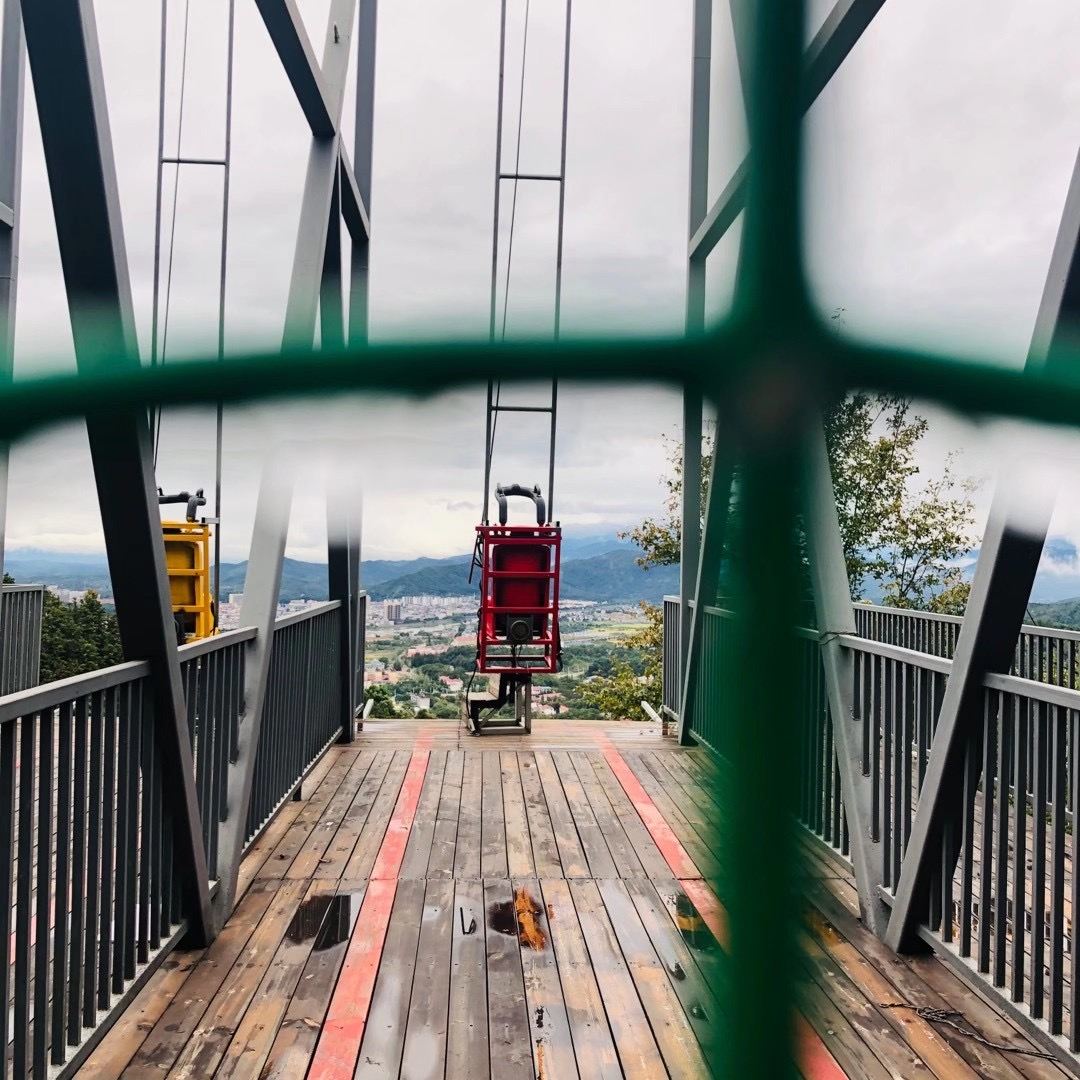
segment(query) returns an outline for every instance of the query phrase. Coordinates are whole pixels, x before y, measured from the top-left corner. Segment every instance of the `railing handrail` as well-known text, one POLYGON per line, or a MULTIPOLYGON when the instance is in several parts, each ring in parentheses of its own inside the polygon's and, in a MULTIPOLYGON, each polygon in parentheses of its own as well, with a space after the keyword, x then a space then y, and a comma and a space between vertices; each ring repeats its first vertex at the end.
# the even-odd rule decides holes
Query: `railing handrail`
MULTIPOLYGON (((1009 674, 991 672, 986 675, 982 683, 986 687, 1080 712, 1080 690, 1070 688, 1009 674)), ((848 649, 893 660, 945 675, 951 674, 952 660, 937 655, 855 635, 841 634, 837 639, 848 649)), ((709 606, 704 609, 706 613, 723 618, 735 618, 735 613, 728 609, 709 606)), ((795 632, 800 636, 818 639, 820 631, 798 626, 795 632)))
POLYGON ((193 659, 232 645, 252 640, 258 635, 255 627, 243 627, 230 630, 185 644, 179 647, 178 651, 181 662, 193 659))
MULTIPOLYGON (((893 616, 897 615, 915 619, 959 625, 964 619, 960 616, 948 615, 918 610, 870 604, 856 603, 855 609, 884 613, 893 616)), ((1080 631, 1024 623, 1020 629, 1020 634, 1059 638, 1065 640, 1080 641, 1080 631)))
POLYGON ((45 589, 45 585, 40 583, 4 583, 1 590, 6 593, 11 592, 43 592, 45 589))
MULTIPOLYGON (((849 634, 840 634, 837 639, 847 648, 856 651, 883 657, 944 674, 951 674, 952 661, 947 658, 893 644, 849 634)), ((1024 685, 1028 685, 1029 680, 1019 679, 1024 685)), ((813 636, 818 638, 818 633, 813 630, 813 636)), ((1041 685, 1032 681, 1031 685, 1041 685)))
POLYGON ((55 681, 0 697, 0 724, 7 723, 26 715, 51 709, 65 703, 98 691, 126 684, 149 676, 151 668, 148 661, 128 661, 117 665, 55 681))
MULTIPOLYGON (((124 661, 123 663, 58 680, 0 697, 0 724, 6 723, 28 714, 47 710, 89 694, 129 683, 150 675, 150 664, 146 661, 124 661)), ((244 627, 180 646, 178 651, 181 662, 195 658, 255 638, 256 630, 252 627, 244 627)))
MULTIPOLYGON (((856 611, 867 611, 912 619, 958 625, 962 623, 962 617, 919 610, 858 602, 854 606, 856 611)), ((1075 630, 1024 623, 1019 630, 1021 634, 1062 639, 1080 642, 1080 630, 1075 630)), ((717 614, 732 614, 726 610, 710 606, 705 610, 717 614)), ((664 595, 664 602, 678 603, 680 598, 672 595, 664 595)))
POLYGON ((280 617, 275 620, 275 630, 303 621, 342 607, 342 600, 333 600, 319 603, 307 609, 280 617))

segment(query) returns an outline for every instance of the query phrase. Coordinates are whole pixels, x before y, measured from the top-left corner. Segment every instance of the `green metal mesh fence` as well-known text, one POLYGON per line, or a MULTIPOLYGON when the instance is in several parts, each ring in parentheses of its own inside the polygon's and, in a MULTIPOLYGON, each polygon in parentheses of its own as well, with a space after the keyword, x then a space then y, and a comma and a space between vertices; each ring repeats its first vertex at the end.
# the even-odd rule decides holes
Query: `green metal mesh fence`
POLYGON ((133 372, 103 353, 90 374, 20 379, 0 392, 0 430, 9 441, 47 423, 94 414, 107 416, 138 408, 368 391, 423 396, 517 371, 531 379, 646 381, 693 388, 716 405, 740 468, 740 515, 732 546, 740 617, 731 624, 737 638, 734 682, 724 694, 730 781, 720 795, 726 810, 721 824, 724 879, 714 884, 728 910, 731 944, 712 1063, 718 1075, 779 1077, 794 1072, 791 1048, 795 1005, 797 862, 794 827, 800 688, 795 678, 776 678, 776 659, 788 646, 795 655, 801 579, 795 529, 808 465, 803 437, 829 400, 851 388, 918 396, 972 414, 990 414, 1072 426, 1080 416, 1080 364, 1060 355, 1040 370, 1021 371, 896 348, 871 347, 836 337, 810 304, 803 268, 800 219, 800 86, 805 7, 800 0, 761 0, 753 41, 753 79, 749 107, 751 148, 743 259, 732 312, 723 325, 690 339, 509 344, 374 345, 313 354, 301 351, 181 361, 133 372))

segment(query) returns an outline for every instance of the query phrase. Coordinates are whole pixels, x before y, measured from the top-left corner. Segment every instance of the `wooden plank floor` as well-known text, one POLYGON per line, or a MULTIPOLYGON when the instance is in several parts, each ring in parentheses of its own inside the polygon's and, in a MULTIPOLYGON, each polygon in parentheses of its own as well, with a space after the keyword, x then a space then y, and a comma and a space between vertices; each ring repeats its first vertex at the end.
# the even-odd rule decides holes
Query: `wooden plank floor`
MULTIPOLYGON (((679 750, 649 725, 537 721, 533 735, 468 738, 453 722, 371 722, 354 746, 332 749, 303 788, 303 800, 286 804, 244 861, 238 907, 218 939, 204 952, 177 952, 161 967, 79 1072, 80 1077, 298 1077, 507 1078, 706 1077, 712 1029, 722 1006, 715 989, 725 933, 723 909, 706 882, 719 864, 709 763, 701 751, 679 750)), ((1059 1078, 1066 1074, 1054 1063, 1018 1052, 1033 1049, 1020 1032, 932 956, 898 959, 859 924, 853 883, 844 869, 807 842, 798 1034, 800 1069, 807 1080, 849 1076, 1059 1078), (956 1010, 980 1041, 918 1015, 922 1006, 956 1010)))

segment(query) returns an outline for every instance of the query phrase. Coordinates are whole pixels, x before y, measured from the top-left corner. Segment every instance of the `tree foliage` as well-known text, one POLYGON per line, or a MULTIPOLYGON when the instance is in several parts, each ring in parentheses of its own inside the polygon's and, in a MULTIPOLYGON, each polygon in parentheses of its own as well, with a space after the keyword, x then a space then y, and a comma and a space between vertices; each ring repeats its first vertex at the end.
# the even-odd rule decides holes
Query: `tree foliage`
POLYGON ((116 616, 102 604, 96 592, 89 589, 81 599, 68 604, 46 589, 43 596, 40 681, 49 682, 108 667, 122 662, 123 656, 116 616))
MULTIPOLYGON (((920 485, 917 449, 927 430, 927 420, 913 413, 909 400, 858 393, 846 398, 826 416, 825 429, 843 547, 852 597, 859 600, 873 582, 890 605, 951 613, 963 610, 968 590, 956 562, 974 546, 973 480, 957 476, 955 455, 948 456, 939 475, 920 485)), ((649 520, 623 534, 642 550, 637 562, 645 568, 679 563, 681 539, 682 447, 672 439, 668 451, 670 472, 664 479, 666 490, 663 517, 649 520)), ((706 435, 702 469, 702 503, 704 507, 712 465, 712 436, 706 435)))
POLYGON ((370 700, 374 702, 370 716, 374 718, 396 718, 400 716, 391 692, 386 684, 370 684, 365 689, 365 701, 370 700))
MULTIPOLYGON (((681 507, 683 486, 682 443, 664 434, 665 452, 671 471, 662 478, 666 491, 663 504, 663 514, 658 518, 647 518, 637 526, 619 534, 620 538, 632 540, 641 552, 636 561, 645 570, 654 566, 679 564, 681 556, 681 507)), ((711 435, 706 434, 702 453, 700 506, 705 507, 713 459, 711 435)))
MULTIPOLYGON (((913 412, 909 401, 898 397, 850 394, 825 417, 825 432, 845 561, 852 598, 861 599, 872 585, 891 606, 929 610, 946 614, 962 614, 970 591, 957 562, 975 545, 973 495, 976 485, 971 479, 957 476, 955 455, 948 456, 939 474, 921 483, 917 451, 927 431, 927 421, 913 412)), ((641 716, 640 699, 660 698, 662 631, 660 612, 654 608, 656 628, 643 633, 651 642, 646 677, 637 678, 626 663, 615 663, 609 676, 587 681, 579 695, 606 717, 641 716)), ((663 512, 623 534, 642 550, 637 562, 643 567, 678 564, 681 552, 682 446, 670 439, 663 512)), ((713 458, 712 437, 707 432, 703 451, 701 506, 705 506, 713 458)), ((735 484, 728 513, 737 513, 735 484)))
POLYGON ((662 692, 663 613, 662 608, 643 602, 639 605, 646 619, 646 625, 626 636, 622 643, 625 650, 640 650, 644 657, 644 664, 640 675, 624 656, 614 656, 609 674, 586 679, 577 689, 577 702, 588 710, 594 710, 603 717, 613 719, 643 719, 641 701, 646 701, 655 708, 659 708, 662 692))
POLYGON ((956 477, 954 454, 947 457, 940 473, 921 485, 915 450, 927 431, 927 420, 911 412, 910 402, 900 398, 856 394, 848 397, 826 417, 825 430, 843 547, 852 597, 859 600, 870 581, 877 584, 889 605, 948 613, 962 613, 969 591, 957 563, 974 545, 973 480, 956 477))

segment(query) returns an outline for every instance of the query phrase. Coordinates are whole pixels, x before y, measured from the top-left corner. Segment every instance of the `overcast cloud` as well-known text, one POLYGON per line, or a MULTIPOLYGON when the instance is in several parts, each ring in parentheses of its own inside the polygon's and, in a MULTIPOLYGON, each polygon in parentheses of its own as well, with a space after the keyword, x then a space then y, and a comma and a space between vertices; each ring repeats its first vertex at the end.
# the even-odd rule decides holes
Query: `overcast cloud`
MULTIPOLYGON (((891 0, 809 115, 808 263, 822 309, 843 308, 848 331, 1023 362, 1080 133, 1080 9, 1070 0, 891 0)), ((376 98, 371 303, 373 334, 380 338, 487 334, 498 24, 498 0, 399 1, 380 5, 376 98)), ((689 0, 578 0, 572 40, 564 304, 564 329, 656 333, 680 329, 684 295, 689 74, 689 0)), ((477 389, 417 404, 381 399, 233 410, 227 415, 223 536, 227 558, 245 555, 259 467, 271 445, 288 444, 311 478, 297 494, 289 553, 319 559, 326 541, 321 477, 330 458, 357 472, 365 486, 365 554, 372 556, 452 553, 468 548, 481 501, 483 396, 477 389)), ((238 0, 227 338, 234 348, 279 343, 308 145, 307 129, 253 4, 238 0)), ((655 389, 584 391, 567 387, 561 397, 557 506, 565 526, 593 531, 625 525, 655 511, 661 498, 662 434, 677 432, 678 399, 655 389)), ((96 0, 141 348, 149 352, 157 107, 158 12, 155 4, 96 0)), ((101 547, 100 529, 84 433, 74 424, 21 443, 13 458, 7 545, 86 550, 101 547)), ((31 91, 27 108, 16 374, 72 364, 65 300, 31 91)), ((213 348, 220 174, 188 168, 178 195, 169 352, 213 348)), ((545 333, 552 318, 554 187, 521 185, 508 315, 509 333, 545 333)), ((522 169, 552 171, 557 167, 561 0, 533 0, 522 143, 522 169)), ((224 24, 218 0, 192 0, 183 153, 214 156, 221 152, 224 24)), ((745 125, 724 0, 716 0, 711 189, 718 192, 745 149, 745 125)), ((212 418, 167 416, 158 479, 166 488, 212 486, 212 418)), ((1001 448, 1015 442, 1002 428, 978 429, 935 414, 925 465, 932 470, 951 447, 964 447, 963 469, 986 479, 978 501, 984 513, 1001 448)), ((543 425, 500 439, 494 479, 533 482, 546 473, 543 425)), ((514 148, 523 3, 509 0, 506 146, 514 148)), ((728 304, 738 235, 735 228, 709 262, 710 309, 718 315, 728 304)), ((169 145, 175 140, 184 0, 171 0, 169 145)), ((320 50, 330 0, 299 0, 311 37, 320 50)), ((1080 513, 1065 499, 1054 530, 1080 541, 1080 513)), ((1070 462, 1071 443, 1059 439, 1044 448, 1055 460, 1070 462)), ((814 0, 810 34, 831 5, 814 0)), ((166 185, 166 230, 173 190, 166 185)), ((352 86, 345 119, 351 131, 352 86)))

